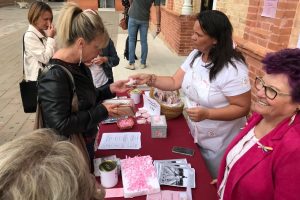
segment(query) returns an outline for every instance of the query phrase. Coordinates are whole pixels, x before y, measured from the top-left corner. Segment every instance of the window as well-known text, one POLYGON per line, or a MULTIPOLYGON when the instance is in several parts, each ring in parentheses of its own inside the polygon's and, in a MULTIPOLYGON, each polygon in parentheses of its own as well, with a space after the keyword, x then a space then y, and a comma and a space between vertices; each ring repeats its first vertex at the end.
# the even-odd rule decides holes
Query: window
POLYGON ((212 10, 213 6, 213 4, 214 0, 201 0, 201 5, 200 12, 206 10, 212 10))
POLYGON ((99 0, 99 7, 102 8, 115 8, 115 0, 99 0))

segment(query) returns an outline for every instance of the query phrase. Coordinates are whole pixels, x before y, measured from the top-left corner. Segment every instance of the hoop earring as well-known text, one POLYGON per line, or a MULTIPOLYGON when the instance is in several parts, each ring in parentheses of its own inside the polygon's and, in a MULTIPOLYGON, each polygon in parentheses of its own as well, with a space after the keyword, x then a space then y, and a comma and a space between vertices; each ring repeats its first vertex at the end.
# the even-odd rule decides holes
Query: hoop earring
POLYGON ((80 66, 82 61, 82 47, 80 50, 80 60, 78 66, 80 66))
POLYGON ((299 108, 297 108, 293 116, 291 117, 288 125, 291 126, 289 125, 293 124, 294 121, 297 114, 298 114, 299 108))

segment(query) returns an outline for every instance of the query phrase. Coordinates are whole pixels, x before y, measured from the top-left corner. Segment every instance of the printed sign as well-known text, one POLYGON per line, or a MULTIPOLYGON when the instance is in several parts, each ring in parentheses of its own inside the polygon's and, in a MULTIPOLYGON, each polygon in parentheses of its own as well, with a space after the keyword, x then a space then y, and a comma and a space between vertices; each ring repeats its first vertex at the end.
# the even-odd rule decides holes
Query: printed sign
POLYGON ((161 115, 160 114, 161 109, 159 103, 155 100, 150 97, 149 97, 145 95, 143 95, 144 106, 144 110, 145 108, 151 116, 157 115, 161 115))

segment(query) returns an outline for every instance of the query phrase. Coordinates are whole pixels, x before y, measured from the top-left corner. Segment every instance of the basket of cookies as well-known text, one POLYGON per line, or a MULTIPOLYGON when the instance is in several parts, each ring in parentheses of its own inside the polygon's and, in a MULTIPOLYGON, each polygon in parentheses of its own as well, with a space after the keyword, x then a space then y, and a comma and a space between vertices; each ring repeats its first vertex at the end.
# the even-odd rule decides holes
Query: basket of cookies
POLYGON ((167 121, 169 119, 173 119, 181 115, 183 111, 184 104, 180 97, 179 91, 178 90, 174 91, 163 91, 156 88, 151 88, 150 93, 150 97, 154 99, 160 104, 161 108, 161 114, 166 116, 167 121))

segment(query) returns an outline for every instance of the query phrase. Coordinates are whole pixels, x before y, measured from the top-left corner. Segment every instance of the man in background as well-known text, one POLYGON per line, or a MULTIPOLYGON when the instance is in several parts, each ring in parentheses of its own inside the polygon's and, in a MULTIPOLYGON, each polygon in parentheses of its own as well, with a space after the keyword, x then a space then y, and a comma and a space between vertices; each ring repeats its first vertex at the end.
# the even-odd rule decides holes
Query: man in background
POLYGON ((136 47, 135 45, 137 38, 136 34, 138 30, 140 33, 141 53, 141 57, 140 68, 146 68, 146 63, 148 51, 147 35, 149 26, 150 10, 153 3, 156 9, 157 31, 156 29, 157 35, 160 31, 160 0, 130 0, 130 6, 128 14, 129 16, 128 26, 129 42, 129 64, 125 67, 128 69, 135 70, 136 66, 135 65, 135 51, 136 47))

